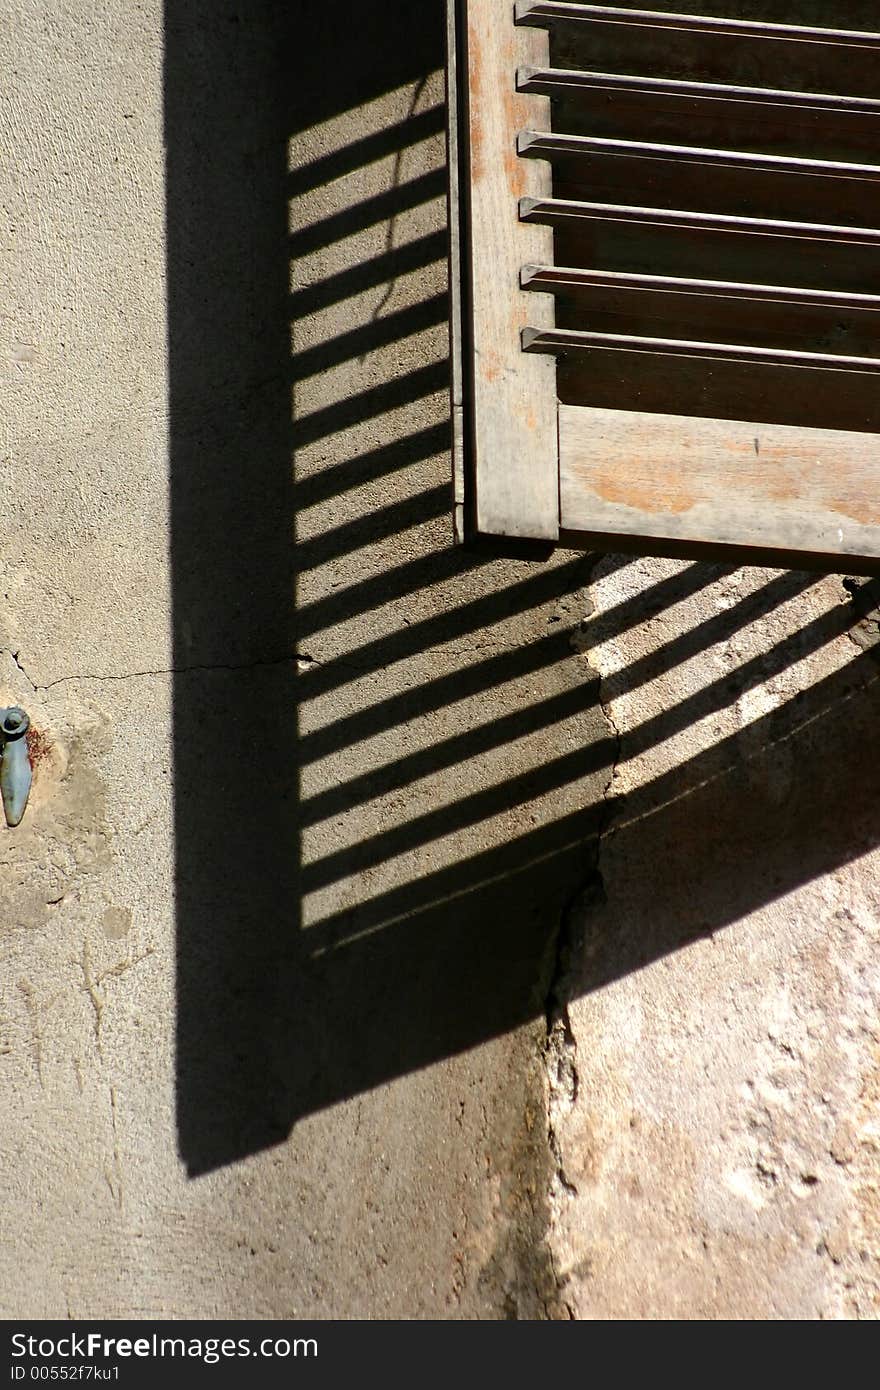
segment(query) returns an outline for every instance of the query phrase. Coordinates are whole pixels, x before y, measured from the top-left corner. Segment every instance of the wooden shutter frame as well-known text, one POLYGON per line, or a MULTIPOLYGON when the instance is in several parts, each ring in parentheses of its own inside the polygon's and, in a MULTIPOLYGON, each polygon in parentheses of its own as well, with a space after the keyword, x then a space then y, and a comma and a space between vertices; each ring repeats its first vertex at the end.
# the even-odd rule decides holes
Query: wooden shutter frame
POLYGON ((564 330, 554 330, 552 295, 528 283, 535 266, 553 267, 553 229, 547 220, 532 221, 534 210, 553 202, 549 162, 519 154, 529 131, 550 131, 548 95, 514 88, 516 70, 548 68, 547 30, 514 24, 513 4, 495 0, 448 0, 448 40, 452 401, 457 538, 508 552, 533 542, 545 551, 553 544, 868 574, 880 574, 880 437, 869 432, 558 404, 553 357, 534 348, 571 347, 564 330), (786 493, 784 523, 766 504, 769 466, 776 494, 786 493), (806 461, 819 449, 833 457, 832 484, 806 461), (655 467, 661 452, 666 459, 692 461, 672 481, 655 467), (841 523, 832 534, 815 520, 824 506, 831 524, 837 504, 841 523))
POLYGON ((531 296, 517 287, 522 255, 539 261, 552 255, 552 228, 517 222, 515 210, 521 197, 550 195, 550 167, 520 159, 507 134, 513 125, 549 114, 549 99, 517 93, 511 80, 504 102, 497 99, 511 62, 547 59, 547 37, 542 31, 515 29, 512 6, 459 4, 448 0, 448 51, 447 82, 449 142, 452 401, 457 536, 461 539, 493 536, 515 552, 517 541, 555 544, 558 539, 558 447, 554 364, 522 353, 519 336, 530 321, 553 325, 552 296, 531 296), (514 292, 498 297, 496 284, 512 286, 514 292))

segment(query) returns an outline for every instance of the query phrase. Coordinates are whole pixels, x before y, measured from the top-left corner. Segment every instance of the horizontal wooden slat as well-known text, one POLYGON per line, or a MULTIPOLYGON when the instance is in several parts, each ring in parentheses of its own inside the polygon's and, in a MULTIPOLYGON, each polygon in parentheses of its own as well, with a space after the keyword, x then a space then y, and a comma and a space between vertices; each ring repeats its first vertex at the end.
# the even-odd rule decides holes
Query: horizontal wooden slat
POLYGON ((870 182, 880 181, 880 166, 837 161, 639 141, 576 135, 559 132, 524 130, 517 135, 517 150, 520 155, 547 159, 562 158, 574 159, 600 157, 626 158, 702 165, 715 169, 733 168, 775 174, 842 178, 870 182))
POLYGON ((833 83, 827 88, 796 81, 788 61, 754 79, 731 76, 731 81, 693 80, 686 74, 639 75, 639 67, 628 67, 628 55, 622 52, 613 67, 602 67, 587 53, 585 59, 538 70, 521 69, 517 75, 518 90, 549 96, 553 103, 552 129, 574 135, 640 140, 715 149, 730 149, 870 164, 876 163, 880 129, 880 101, 873 95, 836 95, 833 83), (792 88, 775 79, 784 77, 792 88), (768 85, 757 85, 766 76, 768 85))
POLYGON ((791 308, 805 307, 875 313, 880 312, 880 295, 864 294, 772 285, 698 279, 553 266, 524 266, 520 278, 523 289, 545 292, 564 293, 588 292, 595 289, 642 293, 663 293, 673 296, 744 300, 751 303, 770 304, 791 308))
MULTIPOLYGON (((528 266, 521 271, 522 288, 556 295, 556 325, 561 329, 587 329, 618 334, 733 343, 752 343, 765 347, 871 356, 880 355, 880 294, 737 281, 576 267, 528 266)), ((581 366, 583 377, 595 379, 597 363, 593 354, 581 366)), ((569 358, 561 364, 567 382, 579 365, 569 358)))
POLYGON ((825 429, 807 429, 735 420, 717 420, 569 406, 559 406, 561 524, 569 543, 592 536, 642 538, 642 548, 650 550, 665 540, 695 543, 760 546, 786 553, 801 551, 835 557, 880 557, 880 462, 876 435, 825 429))
POLYGON ((731 344, 584 331, 558 328, 548 329, 525 327, 522 331, 522 346, 524 351, 556 354, 595 351, 610 351, 704 359, 719 362, 754 363, 760 365, 767 363, 778 366, 863 374, 880 372, 880 358, 788 350, 744 344, 731 344))
POLYGON ((860 48, 880 48, 880 33, 705 16, 584 4, 564 3, 560 0, 516 0, 515 17, 518 24, 543 26, 553 22, 568 22, 666 29, 706 35, 753 38, 860 48))
POLYGON ((556 226, 584 221, 610 221, 645 227, 664 227, 698 232, 711 231, 731 234, 880 246, 880 229, 876 228, 726 215, 689 210, 667 209, 622 204, 546 198, 522 197, 519 204, 520 219, 556 226))
POLYGON ((789 118, 824 115, 835 118, 880 116, 880 101, 871 98, 680 80, 568 69, 521 67, 516 74, 518 90, 560 98, 576 99, 597 92, 653 99, 682 99, 732 106, 768 108, 789 118))

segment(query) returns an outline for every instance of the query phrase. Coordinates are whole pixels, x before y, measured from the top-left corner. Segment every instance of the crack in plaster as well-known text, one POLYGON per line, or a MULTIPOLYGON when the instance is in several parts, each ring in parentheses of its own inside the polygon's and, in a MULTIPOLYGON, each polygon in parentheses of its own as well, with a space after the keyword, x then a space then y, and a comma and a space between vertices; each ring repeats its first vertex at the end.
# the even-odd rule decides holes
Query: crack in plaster
POLYGON ((83 982, 79 989, 89 998, 94 1014, 93 1030, 97 1053, 103 1057, 102 1033, 103 1017, 107 1002, 107 994, 101 992, 100 988, 106 980, 119 977, 154 954, 155 948, 151 946, 132 959, 118 962, 97 975, 93 973, 91 954, 87 937, 83 942, 82 958, 70 961, 82 972, 83 982))
MULTIPOLYGON (((182 675, 199 672, 243 672, 260 669, 269 669, 295 663, 298 671, 304 672, 313 668, 331 666, 368 676, 376 674, 373 667, 336 656, 323 660, 308 653, 295 651, 287 655, 274 658, 263 658, 241 663, 201 663, 163 668, 147 668, 128 672, 114 673, 77 672, 62 675, 42 684, 35 682, 20 659, 20 651, 0 647, 0 654, 8 654, 35 693, 49 690, 59 685, 80 681, 103 683, 182 675)), ((520 650, 520 642, 488 641, 461 648, 443 648, 443 656, 457 658, 482 650, 520 650)))
POLYGON ((29 674, 19 659, 19 652, 4 648, 0 650, 8 653, 17 668, 34 691, 36 692, 38 688, 34 683, 29 674))
POLYGON ((20 653, 3 647, 0 652, 8 654, 35 693, 51 689, 59 685, 78 681, 105 682, 120 682, 129 680, 179 675, 197 672, 235 672, 275 667, 295 662, 299 668, 306 669, 323 664, 318 659, 306 653, 293 653, 288 656, 270 659, 263 659, 237 664, 214 664, 204 663, 188 666, 137 670, 130 672, 101 674, 86 672, 66 674, 42 684, 35 683, 20 659, 20 653))
MULTIPOLYGON (((584 923, 589 913, 605 899, 601 860, 604 837, 609 833, 613 816, 613 788, 622 755, 622 734, 615 719, 611 703, 604 695, 605 677, 590 661, 587 620, 596 609, 591 590, 592 572, 584 588, 587 609, 580 627, 572 633, 571 648, 585 659, 585 678, 597 682, 598 704, 612 739, 613 755, 601 795, 606 810, 595 840, 591 861, 579 886, 561 914, 552 949, 552 962, 545 999, 546 1030, 543 1059, 547 1080, 546 1133, 552 1171, 550 1198, 551 1211, 562 1202, 577 1195, 577 1186, 566 1172, 560 1128, 577 1101, 580 1083, 577 1056, 577 1041, 572 1028, 568 1008, 571 979, 581 952, 584 923)), ((564 1299, 566 1277, 559 1271, 551 1241, 547 1241, 550 1263, 562 1304, 571 1320, 575 1319, 574 1307, 564 1299)))
POLYGON ((853 645, 863 652, 871 651, 880 647, 880 606, 876 603, 877 593, 877 583, 860 577, 841 577, 841 584, 846 600, 853 610, 853 623, 847 630, 846 635, 853 645))

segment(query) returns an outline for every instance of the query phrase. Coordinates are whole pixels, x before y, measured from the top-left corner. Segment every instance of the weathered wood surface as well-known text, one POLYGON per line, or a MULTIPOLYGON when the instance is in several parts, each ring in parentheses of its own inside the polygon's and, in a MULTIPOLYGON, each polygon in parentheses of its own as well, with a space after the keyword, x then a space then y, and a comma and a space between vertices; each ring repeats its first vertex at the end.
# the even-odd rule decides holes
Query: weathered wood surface
POLYGON ((519 64, 547 64, 548 37, 540 31, 514 27, 512 8, 495 0, 467 0, 464 4, 467 85, 465 159, 468 206, 463 250, 468 263, 469 325, 472 339, 469 357, 470 425, 474 462, 477 530, 494 535, 552 540, 558 535, 558 464, 556 434, 555 370, 552 360, 522 355, 519 331, 529 322, 552 326, 552 298, 526 295, 519 286, 519 271, 523 263, 552 260, 552 232, 546 227, 518 222, 518 198, 527 195, 542 197, 550 193, 550 169, 544 161, 523 161, 516 153, 516 135, 525 125, 549 119, 548 98, 516 92, 516 71, 519 64))
POLYGON ((880 169, 874 132, 880 112, 876 65, 880 36, 872 33, 585 5, 519 3, 513 28, 507 5, 471 0, 465 7, 468 82, 465 174, 470 301, 462 337, 473 334, 470 425, 476 458, 477 528, 497 534, 554 537, 557 522, 566 542, 602 537, 647 549, 680 546, 732 547, 775 555, 880 563, 880 398, 874 386, 880 365, 880 169), (528 232, 543 229, 545 254, 530 253, 528 232), (528 52, 516 39, 517 30, 541 38, 528 52), (545 359, 553 375, 532 372, 534 359, 545 359), (553 27, 553 52, 540 28, 553 27), (516 277, 526 293, 510 294, 516 277))
POLYGON ((666 539, 699 543, 758 546, 782 552, 807 551, 842 557, 880 557, 880 440, 876 435, 739 421, 693 418, 561 405, 559 409, 561 526, 568 531, 640 537, 647 543, 666 539))
POLYGON ((461 234, 460 146, 458 45, 455 4, 449 0, 446 15, 447 64, 446 69, 448 196, 448 255, 450 298, 450 375, 451 445, 453 480, 453 532, 456 543, 462 543, 466 536, 466 444, 465 435, 463 302, 461 234))

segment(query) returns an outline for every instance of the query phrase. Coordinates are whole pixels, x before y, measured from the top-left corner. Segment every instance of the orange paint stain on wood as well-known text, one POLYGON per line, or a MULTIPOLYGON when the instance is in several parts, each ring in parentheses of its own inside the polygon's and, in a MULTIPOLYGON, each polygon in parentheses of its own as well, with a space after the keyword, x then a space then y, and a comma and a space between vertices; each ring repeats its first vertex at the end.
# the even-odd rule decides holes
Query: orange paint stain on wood
POLYGON ((875 500, 868 497, 863 492, 849 497, 826 498, 825 504, 828 510, 866 526, 875 526, 880 525, 880 507, 875 500))
POLYGON ((642 473, 638 476, 623 476, 599 471, 589 477, 589 484, 598 496, 604 501, 651 513, 663 513, 680 515, 692 509, 702 498, 687 488, 681 470, 670 469, 656 469, 649 475, 642 473))
POLYGON ((484 135, 482 109, 484 100, 482 74, 482 55, 480 35, 476 25, 471 22, 468 32, 469 121, 471 179, 477 183, 484 175, 484 135))
POLYGON ((499 378, 502 368, 501 358, 495 349, 486 349, 480 355, 480 372, 483 379, 488 382, 494 382, 499 378))

